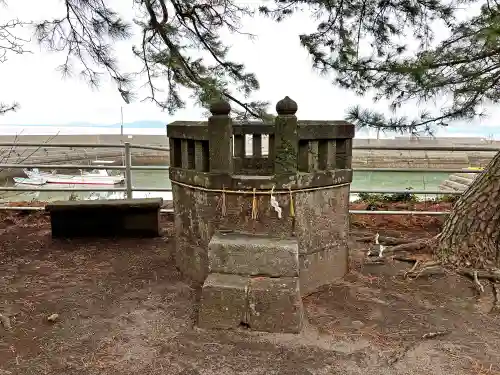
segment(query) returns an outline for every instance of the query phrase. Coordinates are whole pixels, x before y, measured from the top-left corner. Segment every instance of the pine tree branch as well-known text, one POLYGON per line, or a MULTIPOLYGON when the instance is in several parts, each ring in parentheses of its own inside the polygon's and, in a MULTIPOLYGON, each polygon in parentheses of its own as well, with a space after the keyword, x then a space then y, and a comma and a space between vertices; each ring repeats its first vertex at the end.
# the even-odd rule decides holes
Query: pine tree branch
POLYGON ((483 114, 479 109, 483 104, 500 100, 497 76, 500 71, 500 48, 497 42, 498 38, 500 8, 490 2, 488 10, 482 9, 481 13, 462 22, 456 22, 455 15, 460 6, 478 2, 478 0, 438 1, 415 0, 372 2, 363 0, 341 1, 315 0, 280 0, 277 8, 272 11, 266 8, 262 12, 278 19, 293 13, 288 8, 281 14, 279 8, 294 5, 312 8, 320 19, 316 33, 301 35, 301 42, 312 57, 314 67, 323 74, 333 74, 335 84, 361 95, 374 92, 373 100, 388 99, 391 103, 391 109, 396 110, 408 102, 426 103, 438 97, 449 95, 453 105, 441 108, 439 113, 425 113, 411 120, 403 116, 390 118, 372 111, 351 108, 346 116, 361 127, 375 127, 380 129, 417 134, 423 132, 432 133, 435 125, 445 125, 450 121, 461 119, 470 119, 483 114), (429 48, 434 38, 432 30, 434 20, 444 21, 451 29, 451 37, 438 44, 437 48, 429 48), (404 55, 408 48, 403 39, 419 39, 421 51, 413 56, 404 55))
MULTIPOLYGON (((30 41, 22 38, 17 35, 17 31, 28 24, 17 19, 14 19, 0 24, 0 64, 6 62, 10 54, 20 55, 31 52, 24 47, 30 41)), ((10 112, 14 112, 19 108, 19 104, 15 102, 11 104, 7 104, 0 102, 0 116, 10 112)), ((0 5, 7 5, 4 3, 0 3, 0 5)))
POLYGON ((19 104, 18 103, 8 104, 0 103, 0 115, 3 115, 9 112, 13 112, 17 110, 19 108, 19 104))
POLYGON ((224 29, 240 33, 238 23, 241 17, 253 13, 249 9, 239 6, 232 0, 209 1, 159 0, 132 0, 144 12, 135 22, 142 30, 142 43, 133 48, 133 54, 142 61, 143 66, 140 72, 126 75, 119 69, 112 45, 115 40, 130 38, 130 25, 122 20, 103 0, 65 0, 66 14, 64 18, 45 21, 37 25, 37 36, 39 41, 50 50, 66 53, 66 58, 60 69, 63 74, 70 75, 74 64, 81 66, 83 77, 94 87, 98 87, 102 76, 107 75, 113 79, 125 101, 131 100, 134 92, 132 76, 144 80, 150 94, 143 100, 150 100, 171 113, 185 106, 179 90, 183 87, 191 91, 198 103, 206 107, 214 98, 225 97, 253 117, 263 117, 267 103, 252 101, 247 103, 231 91, 242 92, 246 99, 260 88, 255 75, 244 72, 244 65, 230 61, 227 57, 227 48, 220 39, 220 32, 224 29), (192 57, 206 52, 213 58, 214 65, 192 57), (159 85, 164 82, 163 78, 167 78, 165 94, 159 85))

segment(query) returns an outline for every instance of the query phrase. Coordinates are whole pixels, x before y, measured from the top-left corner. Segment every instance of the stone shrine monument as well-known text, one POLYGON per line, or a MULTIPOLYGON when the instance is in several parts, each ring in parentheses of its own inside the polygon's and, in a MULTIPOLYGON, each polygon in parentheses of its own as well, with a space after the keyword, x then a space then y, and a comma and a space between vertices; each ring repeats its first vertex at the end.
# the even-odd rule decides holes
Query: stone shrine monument
POLYGON ((351 161, 354 126, 344 121, 297 121, 297 104, 287 96, 276 105, 277 116, 273 124, 256 122, 233 122, 230 116, 230 105, 226 102, 214 103, 210 109, 212 115, 207 122, 189 122, 179 121, 169 124, 167 129, 170 145, 170 169, 175 217, 176 245, 175 257, 177 266, 186 277, 203 285, 198 320, 199 327, 233 329, 241 326, 260 331, 298 333, 303 323, 302 297, 344 276, 348 269, 348 254, 347 241, 349 221, 349 192, 352 179, 351 161), (263 150, 266 140, 268 144, 267 155, 263 150))

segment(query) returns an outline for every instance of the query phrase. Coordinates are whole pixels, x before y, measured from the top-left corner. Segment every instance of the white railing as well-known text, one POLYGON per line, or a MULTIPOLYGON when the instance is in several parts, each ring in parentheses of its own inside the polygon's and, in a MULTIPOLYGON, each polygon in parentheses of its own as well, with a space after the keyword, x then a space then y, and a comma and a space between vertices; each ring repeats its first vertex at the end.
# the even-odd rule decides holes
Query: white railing
MULTIPOLYGON (((120 166, 112 165, 102 167, 108 170, 124 170, 125 187, 101 188, 67 188, 0 186, 0 191, 7 192, 11 191, 20 192, 124 192, 126 198, 132 198, 134 191, 141 192, 172 192, 171 188, 146 187, 134 188, 132 184, 132 172, 142 170, 168 170, 169 166, 132 166, 131 149, 139 149, 164 152, 170 152, 168 147, 153 146, 132 144, 128 142, 121 144, 45 143, 0 142, 0 147, 32 147, 55 148, 110 148, 123 149, 124 155, 124 165, 120 166)), ((500 151, 500 147, 482 146, 452 146, 448 147, 440 146, 400 146, 360 145, 352 149, 369 150, 401 150, 410 151, 414 150, 429 151, 463 151, 496 152, 500 151)), ((443 168, 366 168, 353 168, 354 172, 410 172, 414 173, 425 172, 448 173, 482 173, 478 170, 443 168)), ((368 193, 381 194, 394 193, 402 193, 438 195, 461 195, 462 191, 448 190, 425 190, 391 189, 351 189, 351 194, 368 193)), ((64 164, 24 164, 6 164, 0 164, 0 170, 11 169, 37 168, 44 169, 96 169, 96 165, 64 164)), ((379 214, 398 215, 446 215, 448 212, 430 211, 380 211, 350 210, 351 214, 366 214, 375 215, 379 214)), ((43 209, 43 207, 28 207, 0 206, 1 210, 36 210, 43 209)), ((161 210, 165 212, 172 212, 172 210, 161 210)))

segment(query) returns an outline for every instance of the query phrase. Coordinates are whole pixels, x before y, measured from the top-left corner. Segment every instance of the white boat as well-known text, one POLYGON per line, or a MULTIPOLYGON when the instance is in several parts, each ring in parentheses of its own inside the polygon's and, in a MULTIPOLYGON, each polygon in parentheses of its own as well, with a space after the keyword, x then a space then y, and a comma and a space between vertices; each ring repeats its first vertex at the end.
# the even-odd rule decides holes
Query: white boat
MULTIPOLYGON (((111 160, 95 160, 91 162, 97 167, 101 167, 98 169, 94 169, 90 171, 86 170, 80 170, 80 171, 82 175, 93 176, 110 176, 107 169, 106 170, 106 165, 111 164, 115 164, 115 161, 111 160)), ((124 178, 123 174, 120 175, 124 178)))
POLYGON ((104 177, 103 176, 73 175, 55 175, 47 178, 47 182, 57 184, 73 184, 96 185, 114 185, 122 183, 124 179, 121 177, 108 176, 104 177))
MULTIPOLYGON (((87 176, 104 177, 104 176, 108 177, 110 176, 107 171, 108 170, 100 169, 95 169, 91 171, 88 171, 80 170, 82 176, 87 176)), ((117 177, 119 176, 114 176, 117 177)))
POLYGON ((24 170, 25 174, 31 179, 45 179, 47 183, 62 184, 66 184, 101 185, 114 185, 122 183, 124 180, 124 176, 112 176, 100 174, 71 175, 43 172, 41 172, 35 169, 36 170, 24 170))
POLYGON ((30 178, 36 179, 39 178, 43 178, 54 175, 57 173, 55 171, 49 172, 41 171, 35 168, 31 170, 27 169, 23 169, 23 172, 30 178))
POLYGON ((16 184, 31 185, 43 185, 48 182, 47 181, 46 179, 41 177, 39 178, 29 178, 17 177, 13 177, 13 179, 16 184))

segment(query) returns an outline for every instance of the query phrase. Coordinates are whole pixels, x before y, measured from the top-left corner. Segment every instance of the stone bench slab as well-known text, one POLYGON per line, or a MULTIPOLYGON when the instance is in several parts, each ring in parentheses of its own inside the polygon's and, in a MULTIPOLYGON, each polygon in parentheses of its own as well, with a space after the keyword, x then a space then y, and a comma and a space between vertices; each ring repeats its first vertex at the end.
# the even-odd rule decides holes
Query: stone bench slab
POLYGON ((164 200, 160 199, 101 200, 85 201, 59 201, 48 204, 45 209, 50 214, 52 231, 52 236, 56 238, 89 237, 156 237, 160 235, 160 209, 164 200))
POLYGON ((106 210, 126 210, 128 211, 136 209, 142 210, 153 209, 160 209, 163 203, 163 198, 144 198, 142 199, 122 199, 100 200, 70 201, 72 200, 64 201, 57 201, 49 203, 45 207, 46 212, 70 211, 93 210, 101 209, 106 210))

